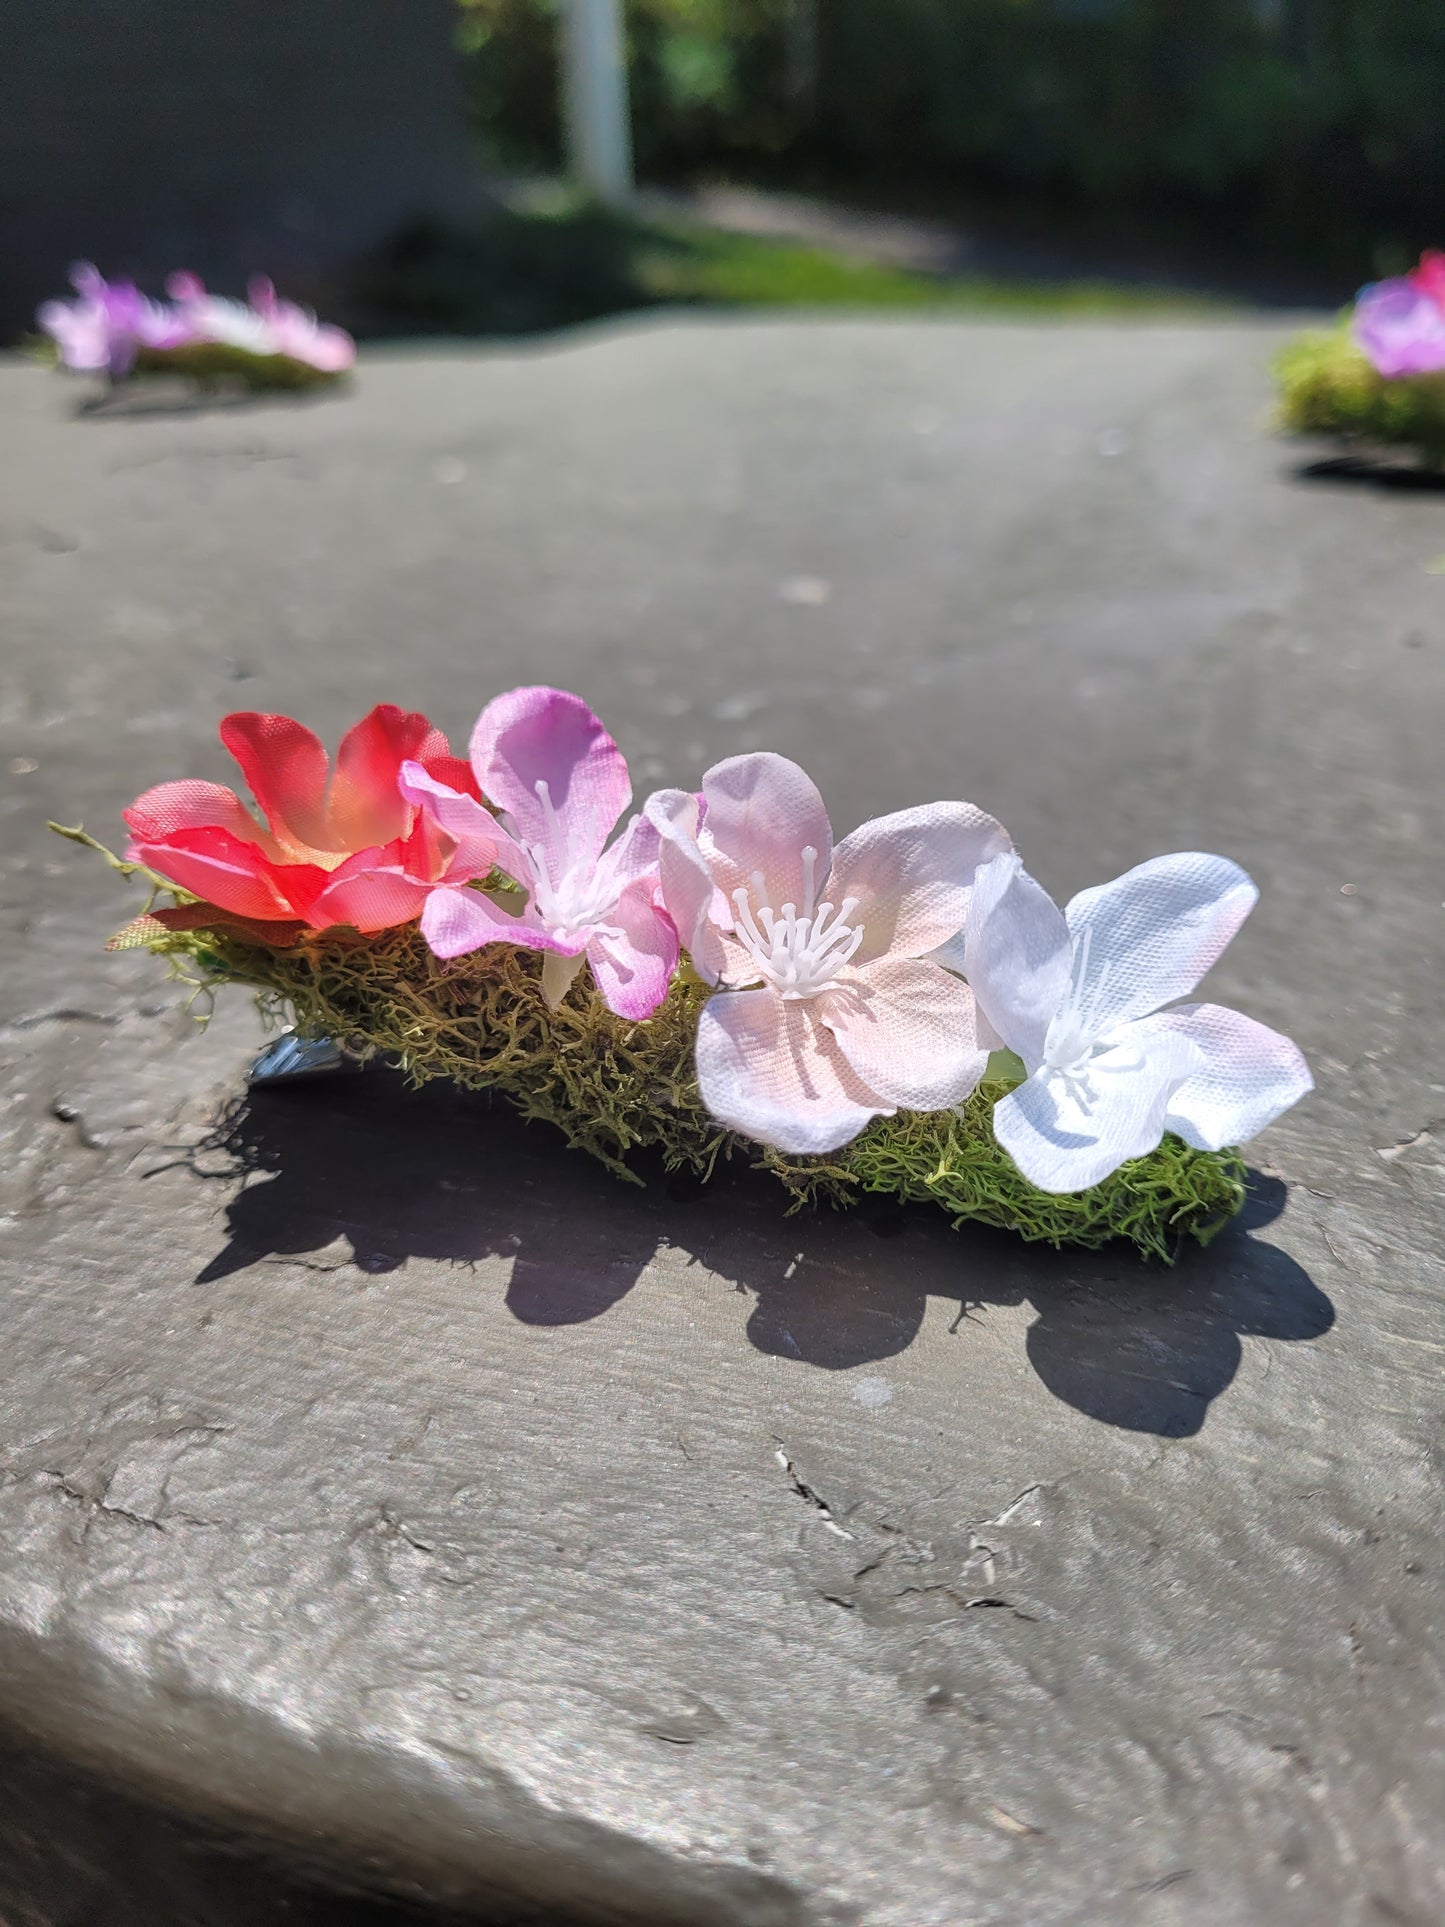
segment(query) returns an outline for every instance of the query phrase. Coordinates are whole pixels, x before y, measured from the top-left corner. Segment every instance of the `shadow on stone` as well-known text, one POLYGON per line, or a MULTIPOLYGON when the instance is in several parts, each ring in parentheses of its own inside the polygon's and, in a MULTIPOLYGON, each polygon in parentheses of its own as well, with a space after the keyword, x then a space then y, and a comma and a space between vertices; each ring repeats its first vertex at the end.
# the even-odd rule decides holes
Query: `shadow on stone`
POLYGON ((277 409, 293 410, 323 405, 345 397, 351 388, 349 378, 303 386, 258 388, 233 381, 199 383, 180 376, 150 375, 114 387, 83 392, 71 407, 72 418, 92 423, 119 423, 180 418, 219 413, 227 415, 277 409))
POLYGON ((1309 1341, 1331 1328, 1334 1307, 1292 1258, 1248 1235, 1280 1214, 1287 1194, 1280 1180, 1256 1176, 1246 1212, 1205 1251, 1187 1251, 1174 1271, 1143 1263, 1130 1248, 1055 1251, 982 1226, 952 1230, 937 1210, 867 1199, 850 1211, 787 1215, 785 1197, 767 1174, 729 1164, 705 1187, 648 1166, 646 1187, 630 1187, 505 1107, 440 1084, 410 1092, 393 1071, 255 1092, 229 1116, 216 1142, 228 1155, 222 1177, 248 1177, 225 1209, 229 1240, 196 1281, 209 1284, 268 1256, 312 1254, 345 1238, 360 1271, 382 1275, 414 1257, 458 1262, 503 1255, 513 1260, 505 1304, 518 1321, 541 1327, 582 1323, 606 1314, 632 1289, 660 1247, 680 1249, 753 1299, 745 1336, 758 1350, 822 1369, 850 1369, 904 1352, 917 1336, 932 1296, 957 1303, 954 1328, 988 1305, 1032 1309, 1026 1352, 1041 1381, 1061 1400, 1102 1423, 1167 1436, 1192 1436, 1239 1367, 1243 1336, 1309 1341))
POLYGON ((1372 487, 1401 492, 1445 493, 1445 470, 1417 465, 1404 460, 1397 462, 1351 455, 1343 455, 1300 464, 1293 471, 1296 479, 1309 482, 1372 487))

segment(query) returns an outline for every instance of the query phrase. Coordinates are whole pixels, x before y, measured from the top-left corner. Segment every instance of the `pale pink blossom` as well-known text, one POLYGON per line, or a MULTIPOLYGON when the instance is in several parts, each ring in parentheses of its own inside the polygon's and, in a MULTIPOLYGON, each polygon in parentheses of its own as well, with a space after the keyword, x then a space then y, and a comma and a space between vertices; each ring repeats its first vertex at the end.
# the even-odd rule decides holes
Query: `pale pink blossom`
POLYGON ((221 345, 259 356, 277 353, 270 328, 265 318, 243 303, 210 293, 199 276, 189 270, 179 270, 167 276, 166 287, 174 305, 174 313, 184 322, 190 342, 221 345))
POLYGON ((319 322, 314 312, 278 296, 271 280, 257 275, 248 283, 248 304, 209 293, 198 275, 180 270, 168 277, 167 288, 192 340, 229 347, 259 357, 280 356, 328 374, 340 374, 355 364, 355 342, 344 329, 319 322))
POLYGON ((353 367, 356 357, 356 345, 351 335, 341 327, 320 322, 314 311, 279 297, 270 279, 258 275, 247 284, 250 307, 268 327, 274 352, 328 374, 339 374, 353 367))
POLYGON ((1126 1161, 1149 1153, 1170 1130, 1198 1149, 1217 1150, 1249 1139, 1313 1087, 1308 1067, 1292 1041, 1235 1011, 1212 1004, 1165 1005, 1190 994, 1232 938, 1257 899, 1257 888, 1239 866, 1216 855, 1181 853, 1157 858, 1073 898, 1063 913, 1012 855, 999 858, 980 873, 957 954, 986 1021, 1023 1063, 1028 1077, 994 1107, 994 1133, 1028 1180, 1047 1192, 1075 1192, 1099 1182, 1126 1161))
POLYGON ((500 838, 494 864, 525 891, 525 903, 513 906, 508 892, 486 895, 474 887, 433 890, 422 913, 421 930, 435 954, 449 959, 500 941, 544 952, 543 989, 551 1005, 559 1004, 585 960, 607 1008, 628 1019, 645 1019, 663 1001, 678 958, 678 938, 672 921, 658 903, 658 832, 638 815, 609 849, 607 838, 630 805, 632 792, 626 763, 616 744, 581 698, 549 687, 525 687, 502 695, 484 709, 471 739, 471 763, 482 795, 502 813, 500 825, 473 799, 436 780, 417 762, 402 766, 401 791, 457 842, 482 833, 482 818, 500 838))
POLYGON ((698 973, 721 988, 700 1011, 695 1061, 702 1101, 720 1123, 790 1154, 826 1153, 848 1142, 874 1118, 902 1108, 931 1112, 958 1104, 974 1089, 987 1060, 969 987, 926 955, 961 929, 978 868, 1011 847, 1002 825, 967 803, 941 802, 868 821, 836 847, 822 798, 801 767, 773 753, 757 753, 724 760, 705 775, 701 796, 666 790, 650 799, 646 811, 660 832, 662 893, 698 973))

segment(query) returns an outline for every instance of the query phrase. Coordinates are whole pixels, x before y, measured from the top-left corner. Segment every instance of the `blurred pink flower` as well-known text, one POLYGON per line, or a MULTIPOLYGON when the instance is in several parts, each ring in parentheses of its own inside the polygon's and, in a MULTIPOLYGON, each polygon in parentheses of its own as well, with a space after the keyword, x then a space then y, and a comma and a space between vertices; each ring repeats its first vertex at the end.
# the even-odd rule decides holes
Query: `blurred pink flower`
POLYGON ((276 353, 271 328, 264 317, 243 303, 209 293, 200 277, 189 270, 179 270, 167 276, 166 289, 174 304, 174 310, 184 321, 192 343, 214 343, 261 356, 276 353))
POLYGON ((130 372, 141 349, 167 350, 185 345, 194 338, 184 317, 165 305, 147 299, 130 280, 108 283, 93 264, 83 262, 73 265, 69 275, 77 296, 74 301, 52 300, 40 306, 36 323, 56 344, 62 365, 77 372, 104 372, 117 381, 130 372))
POLYGON ((336 374, 353 367, 356 357, 356 345, 350 334, 335 325, 320 323, 314 311, 278 297, 270 279, 257 275, 247 285, 251 310, 262 319, 269 331, 274 351, 325 373, 336 374))
POLYGON ((517 688, 493 701, 481 714, 470 742, 472 768, 481 794, 503 813, 501 826, 470 796, 460 794, 413 761, 402 766, 400 790, 446 834, 461 841, 486 826, 501 839, 494 862, 526 892, 526 906, 514 912, 473 888, 441 888, 431 894, 422 915, 422 932, 436 955, 451 958, 499 941, 542 951, 544 995, 555 1008, 586 960, 605 1004, 616 1014, 632 1020, 648 1017, 664 999, 678 956, 677 930, 657 901, 658 832, 638 815, 609 849, 606 840, 632 800, 628 768, 616 744, 581 698, 548 686, 517 688))
POLYGON ((1445 254, 1437 250, 1427 250, 1422 253, 1420 262, 1407 278, 1445 310, 1445 254))

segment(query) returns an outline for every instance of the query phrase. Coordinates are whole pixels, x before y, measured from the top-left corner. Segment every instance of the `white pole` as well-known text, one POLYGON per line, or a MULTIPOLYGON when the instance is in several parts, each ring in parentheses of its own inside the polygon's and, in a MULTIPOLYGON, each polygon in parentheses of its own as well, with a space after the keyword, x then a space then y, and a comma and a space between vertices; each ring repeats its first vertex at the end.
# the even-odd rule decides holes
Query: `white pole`
POLYGON ((562 57, 564 114, 569 165, 574 178, 593 198, 612 206, 624 205, 634 190, 626 72, 619 0, 564 0, 562 57))

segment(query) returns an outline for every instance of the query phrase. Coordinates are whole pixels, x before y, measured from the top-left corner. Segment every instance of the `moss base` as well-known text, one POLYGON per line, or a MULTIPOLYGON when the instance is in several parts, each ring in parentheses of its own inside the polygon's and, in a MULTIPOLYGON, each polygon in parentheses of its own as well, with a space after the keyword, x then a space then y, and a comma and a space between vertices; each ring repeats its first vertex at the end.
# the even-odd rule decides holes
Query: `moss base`
POLYGON ((830 1157, 789 1158, 721 1129, 702 1107, 691 1063, 697 1015, 708 990, 684 971, 661 1008, 644 1023, 618 1019, 601 1004, 583 972, 559 1010, 549 1010, 541 996, 539 960, 531 953, 499 945, 450 963, 433 957, 413 925, 364 939, 334 931, 279 948, 233 929, 167 930, 151 923, 126 937, 169 957, 205 988, 232 981, 256 988, 265 1009, 307 1034, 333 1038, 358 1055, 385 1055, 417 1082, 435 1077, 504 1094, 526 1117, 543 1119, 621 1176, 637 1181, 625 1160, 638 1147, 659 1150, 668 1165, 709 1176, 719 1156, 743 1155, 772 1171, 800 1204, 820 1199, 842 1204, 868 1192, 939 1204, 952 1217, 1006 1228, 1029 1240, 1097 1247, 1117 1237, 1131 1240, 1143 1254, 1171 1261, 1187 1236, 1205 1243, 1243 1204, 1244 1164, 1235 1152, 1197 1152, 1173 1137, 1084 1193, 1045 1194, 1026 1181, 992 1136, 992 1106, 1017 1080, 1007 1074, 1013 1060, 996 1058, 984 1083, 958 1111, 884 1117, 830 1157))
POLYGON ((1429 467, 1445 467, 1445 374, 1389 379, 1382 377, 1354 343, 1346 321, 1333 329, 1309 331, 1287 345, 1273 366, 1280 391, 1279 425, 1293 433, 1334 435, 1375 448, 1411 447, 1429 467))

